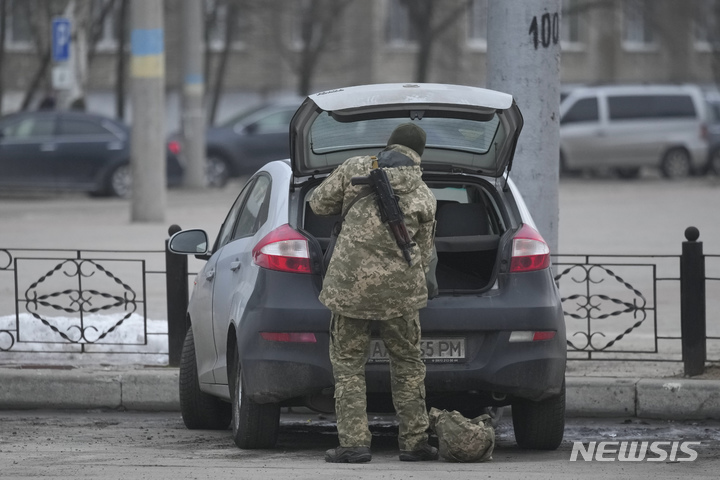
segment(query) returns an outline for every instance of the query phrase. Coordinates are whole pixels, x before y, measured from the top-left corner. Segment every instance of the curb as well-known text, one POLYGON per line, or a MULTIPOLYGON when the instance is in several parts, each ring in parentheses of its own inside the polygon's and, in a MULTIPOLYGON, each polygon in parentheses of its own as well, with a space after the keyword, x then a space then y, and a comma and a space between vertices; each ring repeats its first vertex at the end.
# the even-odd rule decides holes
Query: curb
POLYGON ((179 370, 175 368, 159 368, 155 369, 120 371, 33 369, 0 369, 0 409, 85 409, 102 408, 140 410, 179 411, 179 399, 178 386, 179 370))
POLYGON ((705 419, 720 419, 720 380, 678 379, 651 379, 600 377, 566 377, 567 392, 566 397, 566 414, 571 417, 575 416, 596 417, 627 416, 641 418, 684 420, 705 419))
MULTIPOLYGON (((162 367, 119 371, 114 370, 76 369, 72 370, 7 368, 0 368, 0 410, 21 409, 87 409, 104 408, 146 411, 179 411, 178 369, 162 367)), ((566 377, 566 416, 571 417, 628 417, 681 420, 720 419, 720 380, 618 378, 612 377, 570 377, 566 377)))

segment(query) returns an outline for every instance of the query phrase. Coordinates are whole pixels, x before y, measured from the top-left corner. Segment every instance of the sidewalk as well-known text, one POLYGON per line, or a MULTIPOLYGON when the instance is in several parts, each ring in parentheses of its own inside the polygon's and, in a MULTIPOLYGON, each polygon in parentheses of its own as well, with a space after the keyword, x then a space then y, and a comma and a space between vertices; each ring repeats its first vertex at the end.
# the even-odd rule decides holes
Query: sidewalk
MULTIPOLYGON (((108 408, 113 409, 179 411, 178 369, 169 367, 118 366, 102 368, 82 368, 16 367, 0 366, 0 409, 85 409, 108 408)), ((720 382, 713 367, 706 376, 715 378, 688 379, 682 378, 604 377, 572 375, 567 376, 567 415, 571 417, 632 417, 680 420, 703 419, 720 419, 720 382)))

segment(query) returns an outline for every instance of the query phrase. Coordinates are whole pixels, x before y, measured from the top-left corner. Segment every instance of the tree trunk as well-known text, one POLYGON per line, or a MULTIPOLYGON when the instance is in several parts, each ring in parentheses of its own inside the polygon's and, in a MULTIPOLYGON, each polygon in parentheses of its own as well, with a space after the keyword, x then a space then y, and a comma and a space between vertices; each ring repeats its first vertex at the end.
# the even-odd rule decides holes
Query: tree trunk
POLYGON ((224 44, 215 78, 210 109, 208 115, 208 124, 212 126, 215 122, 219 100, 222 94, 224 79, 228 60, 234 37, 234 27, 233 22, 238 13, 237 3, 231 0, 228 4, 227 14, 225 19, 226 25, 224 44))
POLYGON ((120 0, 120 5, 118 19, 118 40, 116 56, 117 56, 116 82, 115 86, 116 94, 116 117, 122 120, 125 118, 126 84, 127 66, 127 58, 125 52, 125 48, 127 41, 127 36, 128 30, 127 26, 128 0, 120 0))
POLYGON ((2 116, 4 92, 4 81, 2 73, 4 70, 5 38, 6 34, 6 0, 0 0, 0 114, 2 116))
POLYGON ((51 50, 48 48, 41 59, 38 69, 35 74, 26 93, 20 108, 23 111, 28 109, 35 95, 47 73, 51 58, 51 50))

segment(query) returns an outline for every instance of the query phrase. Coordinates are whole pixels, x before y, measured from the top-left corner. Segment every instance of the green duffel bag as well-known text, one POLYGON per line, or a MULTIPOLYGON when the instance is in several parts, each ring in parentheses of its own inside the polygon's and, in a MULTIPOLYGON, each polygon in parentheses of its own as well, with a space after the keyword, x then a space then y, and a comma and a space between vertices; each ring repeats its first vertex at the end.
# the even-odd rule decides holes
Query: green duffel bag
POLYGON ((439 454, 445 460, 453 462, 480 462, 491 460, 495 444, 495 434, 490 415, 485 414, 472 419, 468 419, 458 412, 441 410, 432 407, 429 413, 430 427, 439 438, 439 454))

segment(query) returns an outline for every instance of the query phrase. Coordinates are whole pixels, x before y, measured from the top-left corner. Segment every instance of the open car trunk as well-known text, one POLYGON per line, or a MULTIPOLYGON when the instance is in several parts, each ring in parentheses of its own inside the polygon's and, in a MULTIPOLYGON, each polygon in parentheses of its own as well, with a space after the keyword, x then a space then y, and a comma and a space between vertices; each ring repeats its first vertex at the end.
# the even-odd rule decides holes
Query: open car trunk
MULTIPOLYGON (((506 215, 493 195, 494 188, 486 181, 478 178, 472 182, 466 177, 463 182, 435 180, 426 182, 437 198, 436 229, 435 244, 438 255, 438 262, 436 274, 440 294, 453 295, 465 293, 475 293, 491 288, 495 282, 502 234, 508 230, 506 215)), ((330 216, 317 216, 305 200, 302 229, 316 238, 324 253, 327 247, 332 229, 335 223, 340 220, 340 215, 330 216)))

